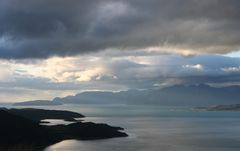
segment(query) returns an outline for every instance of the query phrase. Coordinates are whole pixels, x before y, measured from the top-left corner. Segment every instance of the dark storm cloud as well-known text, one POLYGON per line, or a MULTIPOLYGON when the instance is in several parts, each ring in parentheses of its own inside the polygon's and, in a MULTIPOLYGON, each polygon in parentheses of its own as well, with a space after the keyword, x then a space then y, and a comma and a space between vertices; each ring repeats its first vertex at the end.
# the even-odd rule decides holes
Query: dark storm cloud
POLYGON ((106 48, 127 49, 138 49, 155 46, 166 46, 195 51, 221 53, 232 51, 240 48, 239 40, 240 38, 240 1, 236 0, 173 0, 169 1, 165 0, 121 0, 117 1, 105 0, 100 1, 98 0, 35 0, 2 0, 0 3, 0 58, 44 58, 55 55, 62 56, 74 55, 82 53, 98 51, 106 48))

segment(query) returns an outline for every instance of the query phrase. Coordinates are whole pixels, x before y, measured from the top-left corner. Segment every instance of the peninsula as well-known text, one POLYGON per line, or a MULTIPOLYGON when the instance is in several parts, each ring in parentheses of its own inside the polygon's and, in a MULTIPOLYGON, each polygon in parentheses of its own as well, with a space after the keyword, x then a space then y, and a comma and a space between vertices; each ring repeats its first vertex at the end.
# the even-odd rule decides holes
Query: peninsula
POLYGON ((78 113, 66 111, 49 110, 33 109, 12 109, 0 108, 0 117, 1 121, 0 128, 0 150, 30 150, 40 150, 48 146, 67 139, 88 140, 99 139, 103 139, 117 137, 124 137, 128 136, 126 133, 122 132, 123 128, 119 127, 115 127, 105 124, 99 124, 90 122, 86 122, 76 121, 73 123, 66 125, 56 125, 52 126, 42 125, 40 123, 42 119, 51 119, 53 118, 66 120, 66 119, 74 121, 73 118, 80 118, 85 117, 78 113))
POLYGON ((229 105, 217 105, 206 107, 197 107, 193 108, 193 110, 202 111, 240 111, 240 104, 231 104, 229 105))

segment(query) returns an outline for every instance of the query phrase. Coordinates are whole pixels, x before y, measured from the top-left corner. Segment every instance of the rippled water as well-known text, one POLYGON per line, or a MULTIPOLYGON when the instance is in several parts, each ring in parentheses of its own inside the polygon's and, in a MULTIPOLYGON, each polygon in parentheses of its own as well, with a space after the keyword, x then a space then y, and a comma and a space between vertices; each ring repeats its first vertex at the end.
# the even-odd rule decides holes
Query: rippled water
POLYGON ((111 105, 105 106, 97 105, 93 106, 89 105, 62 105, 64 106, 46 107, 49 109, 62 109, 76 111, 82 113, 87 116, 86 121, 100 122, 123 127, 130 137, 125 138, 118 138, 92 141, 88 141, 66 140, 48 147, 44 151, 123 151, 240 151, 240 112, 194 112, 188 108, 174 107, 141 106, 111 105))

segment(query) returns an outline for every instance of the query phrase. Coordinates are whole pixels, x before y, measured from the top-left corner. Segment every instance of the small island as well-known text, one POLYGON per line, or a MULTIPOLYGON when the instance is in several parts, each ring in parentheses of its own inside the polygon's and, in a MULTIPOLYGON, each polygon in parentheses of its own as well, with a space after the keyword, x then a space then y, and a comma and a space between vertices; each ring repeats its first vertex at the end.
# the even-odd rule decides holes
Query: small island
POLYGON ((41 150, 48 146, 67 139, 87 140, 100 139, 112 138, 117 137, 124 137, 128 136, 126 133, 122 132, 123 128, 119 127, 115 127, 105 124, 100 124, 89 122, 84 122, 73 119, 78 118, 83 118, 84 116, 78 113, 66 111, 53 110, 31 109, 12 109, 0 108, 0 117, 1 121, 0 128, 0 151, 5 150, 30 150, 28 151, 41 150), (54 119, 52 118, 58 119, 74 121, 75 122, 67 125, 57 125, 49 126, 40 124, 42 119, 54 119))
POLYGON ((198 111, 240 111, 240 104, 232 104, 230 105, 217 105, 206 107, 197 107, 193 108, 193 110, 198 111))

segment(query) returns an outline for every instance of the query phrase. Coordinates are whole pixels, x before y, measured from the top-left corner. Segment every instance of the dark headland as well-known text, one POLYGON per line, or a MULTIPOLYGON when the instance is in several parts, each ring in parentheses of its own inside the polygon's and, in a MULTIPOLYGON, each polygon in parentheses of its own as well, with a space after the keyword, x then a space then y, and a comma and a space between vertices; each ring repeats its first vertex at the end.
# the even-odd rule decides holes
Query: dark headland
POLYGON ((205 107, 197 107, 193 108, 193 110, 200 111, 240 111, 240 104, 231 104, 229 105, 216 105, 205 107))
POLYGON ((85 116, 74 112, 64 111, 49 110, 33 109, 8 109, 2 108, 0 111, 0 117, 1 121, 0 128, 0 151, 7 150, 16 150, 20 151, 23 150, 30 151, 41 150, 48 146, 67 139, 87 140, 102 139, 118 137, 124 137, 128 136, 126 133, 122 132, 123 128, 110 126, 106 124, 98 124, 90 122, 86 122, 76 121, 74 123, 66 125, 53 125, 55 126, 40 125, 40 121, 44 119, 56 119, 71 120, 75 118, 80 118, 85 116))

